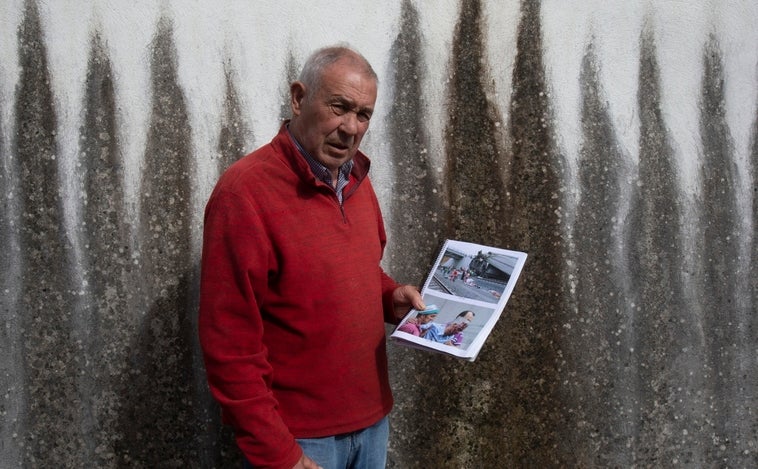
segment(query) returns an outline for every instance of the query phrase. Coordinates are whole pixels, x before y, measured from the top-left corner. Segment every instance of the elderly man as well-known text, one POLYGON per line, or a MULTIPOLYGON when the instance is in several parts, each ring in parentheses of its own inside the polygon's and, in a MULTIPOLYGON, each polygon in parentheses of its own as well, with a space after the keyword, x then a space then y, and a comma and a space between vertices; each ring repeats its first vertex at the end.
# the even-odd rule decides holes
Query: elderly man
POLYGON ((205 213, 199 330, 211 392, 221 405, 225 421, 233 427, 247 467, 276 468, 379 468, 385 465, 388 428, 387 417, 393 403, 388 379, 384 322, 396 323, 410 308, 425 309, 417 287, 396 284, 379 266, 386 239, 380 208, 368 175, 369 159, 358 149, 373 114, 377 91, 377 74, 359 53, 345 47, 330 47, 315 52, 307 61, 298 80, 290 85, 292 115, 271 142, 238 161, 220 178, 208 202, 205 213))
POLYGON ((431 322, 421 335, 425 339, 451 346, 460 346, 463 338, 461 334, 468 326, 468 322, 452 322, 445 325, 431 322))

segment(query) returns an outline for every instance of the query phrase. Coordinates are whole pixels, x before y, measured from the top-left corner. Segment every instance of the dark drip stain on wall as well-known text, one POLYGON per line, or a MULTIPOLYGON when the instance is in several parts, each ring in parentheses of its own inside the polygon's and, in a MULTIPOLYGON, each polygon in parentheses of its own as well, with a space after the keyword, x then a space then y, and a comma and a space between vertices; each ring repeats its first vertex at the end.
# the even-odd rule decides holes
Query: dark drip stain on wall
POLYGON ((231 72, 231 64, 226 63, 224 68, 225 84, 225 95, 218 148, 219 159, 218 164, 219 173, 223 173, 234 162, 251 150, 250 146, 253 139, 245 120, 239 94, 231 72))
MULTIPOLYGON (((558 448, 569 465, 571 452, 565 452, 566 439, 560 399, 558 391, 563 312, 566 307, 566 293, 563 285, 565 244, 561 216, 563 161, 554 141, 551 112, 542 57, 543 51, 539 1, 526 1, 521 3, 521 19, 518 29, 517 52, 514 66, 508 130, 513 149, 507 171, 503 236, 504 247, 528 252, 529 256, 517 286, 499 323, 482 352, 492 355, 484 374, 496 377, 499 398, 491 413, 500 416, 500 451, 505 455, 504 466, 550 466, 557 463, 556 453, 549 451, 534 451, 534 448, 558 448)), ((492 425, 493 439, 497 427, 492 425)))
POLYGON ((685 462, 694 455, 676 454, 674 447, 660 443, 660 425, 676 427, 684 439, 692 423, 681 419, 682 403, 667 383, 669 379, 682 383, 690 381, 697 389, 697 376, 683 376, 694 365, 697 336, 691 314, 686 305, 686 289, 682 273, 685 266, 683 230, 683 193, 669 133, 661 111, 660 72, 652 29, 647 27, 641 36, 638 101, 640 128, 638 176, 631 195, 629 220, 626 227, 627 260, 632 293, 628 299, 627 323, 623 333, 625 348, 633 351, 625 362, 630 364, 630 393, 635 399, 630 404, 629 426, 632 432, 627 451, 639 461, 674 460, 685 462), (668 352, 672 348, 693 351, 673 361, 668 352))
POLYGON ((298 79, 298 74, 300 67, 290 49, 287 55, 285 74, 286 74, 280 88, 280 109, 279 118, 282 122, 291 117, 290 88, 290 84, 298 79))
POLYGON ((627 300, 627 320, 623 334, 625 347, 631 352, 624 362, 628 367, 629 391, 635 398, 628 408, 630 436, 627 449, 641 461, 655 461, 663 449, 660 445, 655 449, 644 444, 650 437, 649 428, 663 416, 657 414, 665 408, 652 406, 653 402, 650 398, 668 401, 669 397, 662 392, 660 382, 651 378, 665 366, 661 361, 661 346, 672 341, 672 308, 678 307, 672 295, 681 295, 679 255, 664 259, 660 258, 659 250, 664 243, 680 250, 681 212, 678 195, 678 181, 673 152, 669 146, 668 135, 661 111, 660 76, 652 32, 646 28, 641 37, 640 51, 638 105, 640 121, 639 159, 637 181, 631 194, 629 219, 626 227, 627 257, 633 294, 627 300), (658 279, 657 286, 643 279, 648 276, 658 279), (640 291, 640 281, 644 286, 640 291))
POLYGON ((745 317, 739 299, 744 296, 745 276, 739 257, 740 218, 735 191, 738 185, 734 156, 734 148, 726 121, 723 62, 717 41, 712 37, 704 49, 704 74, 702 82, 700 132, 702 140, 703 156, 699 174, 701 186, 697 238, 698 274, 697 281, 698 301, 702 309, 702 326, 705 332, 705 372, 708 383, 706 392, 709 398, 708 407, 705 411, 709 421, 708 430, 719 444, 708 449, 704 463, 711 464, 721 461, 732 467, 742 466, 748 460, 740 458, 732 446, 751 438, 741 427, 736 412, 739 407, 750 402, 748 394, 756 392, 755 376, 740 375, 738 362, 740 349, 749 344, 742 344, 737 324, 745 317))
MULTIPOLYGON (((749 273, 751 294, 750 301, 751 308, 747 311, 748 317, 744 325, 745 329, 747 356, 750 356, 750 344, 758 344, 758 105, 753 119, 752 146, 750 154, 750 169, 752 177, 751 193, 752 197, 752 242, 750 253, 750 269, 749 273)), ((747 392, 746 401, 755 403, 758 399, 758 390, 755 385, 747 392)), ((753 418, 752 429, 748 429, 748 434, 758 435, 758 423, 753 418)), ((742 376, 750 376, 750 369, 742 376)))
POLYGON ((578 183, 580 190, 573 233, 574 245, 575 315, 566 331, 564 355, 568 364, 563 371, 573 378, 566 382, 565 390, 573 408, 571 415, 576 428, 591 429, 598 434, 590 446, 575 433, 567 435, 578 461, 605 467, 623 467, 632 463, 623 450, 628 441, 627 403, 617 399, 614 381, 624 382, 629 370, 618 372, 620 364, 629 359, 627 347, 619 341, 618 331, 623 329, 627 314, 623 292, 625 273, 620 262, 620 220, 622 209, 622 181, 628 180, 629 171, 614 128, 599 77, 599 64, 591 41, 585 52, 580 75, 582 140, 578 163, 578 183))
MULTIPOLYGON (((445 236, 444 195, 435 176, 434 157, 429 151, 429 139, 425 128, 424 77, 423 37, 420 29, 418 12, 411 2, 406 0, 402 3, 399 29, 390 51, 393 95, 387 120, 392 177, 391 216, 386 218, 387 227, 391 234, 385 257, 388 261, 388 271, 397 281, 421 285, 433 260, 433 256, 445 236)), ((429 420, 435 401, 426 399, 429 389, 440 389, 439 403, 449 398, 435 373, 431 375, 421 374, 419 370, 438 369, 434 358, 427 353, 392 346, 388 348, 392 384, 395 397, 395 410, 393 414, 393 441, 389 448, 388 467, 409 467, 410 461, 424 465, 424 458, 418 460, 417 441, 401 437, 412 434, 419 428, 432 434, 434 439, 445 438, 446 429, 437 419, 429 420)), ((433 466, 438 463, 427 461, 433 466)))
MULTIPOLYGON (((2 405, 3 423, 0 427, 0 440, 3 446, 4 462, 13 467, 21 465, 21 454, 23 450, 18 437, 22 433, 21 418, 24 392, 22 327, 23 318, 18 308, 18 299, 20 295, 20 282, 21 258, 18 237, 19 233, 18 222, 19 212, 17 192, 18 188, 17 156, 11 147, 6 154, 6 145, 10 146, 15 145, 13 132, 0 119, 0 247, 0 288, 0 315, 4 322, 4 327, 0 328, 0 371, 0 387, 6 396, 2 405)), ((0 115, 4 115, 6 106, 14 105, 0 99, 0 115)))
POLYGON ((176 465, 182 461, 197 460, 200 449, 195 446, 194 375, 193 362, 195 335, 189 310, 192 306, 189 281, 194 264, 191 258, 190 205, 192 161, 191 136, 184 96, 177 82, 176 57, 171 22, 161 19, 152 47, 151 65, 153 97, 151 119, 142 169, 139 226, 139 276, 133 288, 142 301, 138 312, 141 316, 140 328, 131 347, 131 384, 126 395, 120 396, 125 406, 119 425, 125 437, 119 443, 119 453, 125 464, 138 460, 147 467, 176 465))
POLYGON ((390 143, 392 178, 391 217, 388 221, 388 229, 396 236, 395 241, 388 246, 389 270, 401 282, 420 284, 428 271, 434 252, 439 246, 446 233, 444 228, 443 195, 434 173, 433 156, 429 152, 429 139, 426 132, 423 81, 425 66, 422 54, 423 39, 419 25, 418 10, 407 0, 402 5, 399 31, 391 50, 393 77, 393 96, 387 122, 390 143))
MULTIPOLYGON (((752 242, 749 277, 751 280, 751 308, 752 313, 746 323, 747 344, 758 344, 758 314, 755 313, 758 311, 758 105, 754 117, 754 121, 752 135, 752 146, 750 156, 751 171, 753 184, 751 188, 752 202, 752 214, 753 218, 752 227, 752 242)), ((758 389, 753 389, 753 399, 758 399, 758 389)), ((754 433, 758 435, 758 424, 755 424, 754 433)))
POLYGON ((85 287, 86 294, 80 307, 74 335, 82 345, 86 371, 78 377, 81 399, 86 413, 88 460, 98 467, 115 463, 115 454, 101 448, 112 448, 120 435, 111 431, 116 426, 121 404, 111 396, 122 392, 129 384, 128 374, 125 370, 127 357, 123 351, 135 329, 135 320, 129 308, 134 301, 130 286, 130 277, 134 275, 131 262, 132 244, 126 213, 124 191, 124 173, 117 130, 115 96, 113 74, 110 61, 100 36, 96 34, 92 39, 86 79, 84 103, 84 122, 80 129, 80 162, 83 174, 82 219, 78 235, 82 241, 85 287))
POLYGON ((506 198, 503 182, 503 161, 506 157, 498 145, 496 124, 501 121, 488 95, 493 94, 486 61, 482 6, 480 1, 463 2, 453 44, 448 112, 449 118, 445 136, 447 165, 445 184, 448 196, 450 233, 452 238, 504 247, 504 233, 508 215, 503 202, 506 198))
POLYGON ((82 420, 76 376, 81 372, 82 363, 77 344, 72 341, 72 312, 76 303, 72 249, 65 228, 56 139, 56 117, 45 48, 38 11, 34 2, 28 2, 18 34, 20 70, 19 86, 16 97, 16 122, 15 149, 18 160, 19 201, 20 205, 19 238, 21 253, 21 281, 18 308, 21 324, 25 406, 21 416, 25 430, 22 439, 25 464, 34 467, 53 467, 56 461, 70 461, 84 465, 80 424, 82 420))

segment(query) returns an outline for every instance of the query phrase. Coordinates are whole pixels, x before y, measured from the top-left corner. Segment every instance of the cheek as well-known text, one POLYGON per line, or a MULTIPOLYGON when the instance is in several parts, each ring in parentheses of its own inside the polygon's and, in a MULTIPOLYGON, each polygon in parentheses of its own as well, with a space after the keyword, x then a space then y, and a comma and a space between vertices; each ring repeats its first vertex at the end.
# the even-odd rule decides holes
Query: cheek
POLYGON ((368 131, 368 123, 364 123, 361 128, 360 126, 357 136, 357 139, 361 139, 364 134, 368 131))
POLYGON ((318 132, 321 139, 323 140, 327 140, 332 138, 336 139, 340 139, 339 130, 339 122, 326 121, 322 121, 322 122, 318 128, 319 128, 318 132))

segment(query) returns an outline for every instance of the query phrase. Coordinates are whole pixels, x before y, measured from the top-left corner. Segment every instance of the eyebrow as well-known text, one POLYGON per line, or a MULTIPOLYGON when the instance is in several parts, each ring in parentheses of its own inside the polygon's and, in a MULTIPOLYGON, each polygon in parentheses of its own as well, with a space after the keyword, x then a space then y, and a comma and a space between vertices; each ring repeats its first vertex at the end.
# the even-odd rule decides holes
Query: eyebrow
POLYGON ((347 106, 350 110, 358 113, 362 112, 372 114, 375 109, 371 106, 361 107, 357 107, 355 101, 342 95, 335 95, 330 98, 330 103, 339 102, 339 103, 347 106))

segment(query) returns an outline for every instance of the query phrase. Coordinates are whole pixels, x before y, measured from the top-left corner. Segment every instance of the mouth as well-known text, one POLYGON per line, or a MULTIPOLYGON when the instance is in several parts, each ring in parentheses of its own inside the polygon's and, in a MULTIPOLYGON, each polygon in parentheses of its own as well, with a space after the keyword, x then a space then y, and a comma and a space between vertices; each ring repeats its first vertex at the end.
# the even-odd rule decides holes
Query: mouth
POLYGON ((327 142, 328 147, 332 150, 332 152, 346 157, 349 152, 351 147, 340 142, 327 142))
POLYGON ((336 149, 341 150, 345 150, 349 149, 350 146, 345 144, 341 142, 327 142, 328 145, 336 149))

